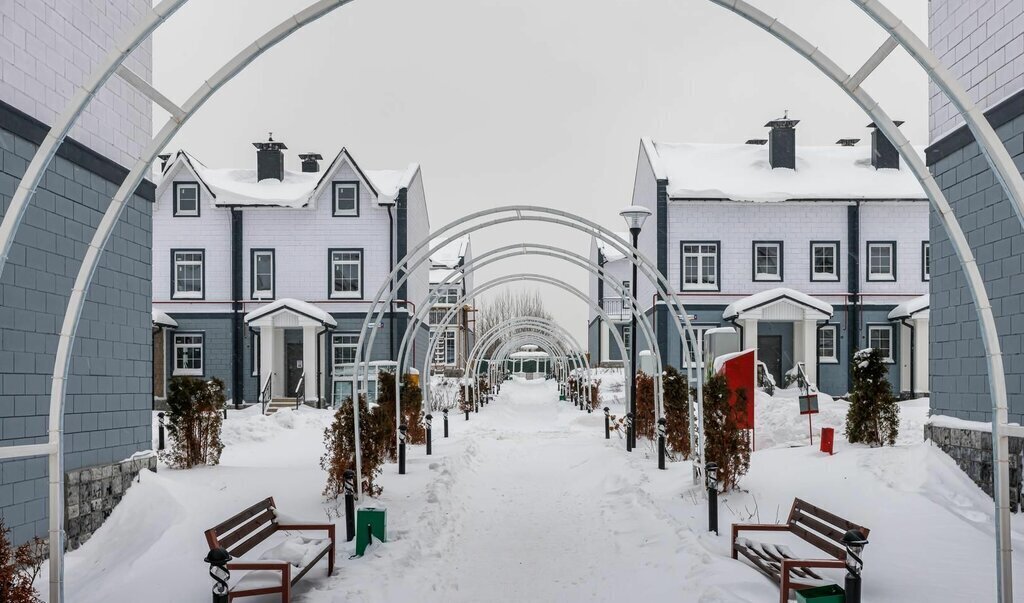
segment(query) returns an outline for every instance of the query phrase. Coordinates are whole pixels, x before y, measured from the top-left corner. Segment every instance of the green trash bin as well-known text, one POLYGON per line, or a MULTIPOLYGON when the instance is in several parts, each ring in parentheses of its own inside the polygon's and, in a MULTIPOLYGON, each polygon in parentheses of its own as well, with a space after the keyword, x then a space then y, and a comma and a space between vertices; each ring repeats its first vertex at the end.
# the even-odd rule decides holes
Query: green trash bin
POLYGON ((844 589, 837 585, 833 584, 824 586, 796 591, 796 598, 799 603, 844 603, 845 599, 845 594, 844 589))
POLYGON ((387 542, 387 515, 386 508, 364 507, 358 509, 356 515, 356 556, 362 556, 370 542, 370 533, 376 541, 387 542))

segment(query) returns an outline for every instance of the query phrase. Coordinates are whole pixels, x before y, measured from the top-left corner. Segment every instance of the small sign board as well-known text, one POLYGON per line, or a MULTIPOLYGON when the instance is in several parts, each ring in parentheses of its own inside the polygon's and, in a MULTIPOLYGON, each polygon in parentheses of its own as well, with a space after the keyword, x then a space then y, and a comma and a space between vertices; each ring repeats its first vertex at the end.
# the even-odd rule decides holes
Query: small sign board
POLYGON ((811 393, 811 394, 799 396, 799 404, 800 414, 803 415, 817 414, 819 411, 817 395, 816 393, 811 393))

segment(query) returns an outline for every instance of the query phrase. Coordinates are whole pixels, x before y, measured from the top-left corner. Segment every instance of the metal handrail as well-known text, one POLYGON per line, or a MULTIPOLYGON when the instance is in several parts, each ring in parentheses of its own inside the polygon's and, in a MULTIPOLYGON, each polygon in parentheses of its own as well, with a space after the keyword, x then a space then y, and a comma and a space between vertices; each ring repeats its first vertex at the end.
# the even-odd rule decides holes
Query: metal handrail
POLYGON ((296 410, 298 410, 301 405, 304 398, 305 392, 305 373, 303 372, 300 377, 295 389, 296 410))
POLYGON ((260 399, 262 407, 262 414, 266 414, 266 410, 267 406, 270 401, 273 377, 273 373, 270 373, 262 390, 261 389, 260 399))

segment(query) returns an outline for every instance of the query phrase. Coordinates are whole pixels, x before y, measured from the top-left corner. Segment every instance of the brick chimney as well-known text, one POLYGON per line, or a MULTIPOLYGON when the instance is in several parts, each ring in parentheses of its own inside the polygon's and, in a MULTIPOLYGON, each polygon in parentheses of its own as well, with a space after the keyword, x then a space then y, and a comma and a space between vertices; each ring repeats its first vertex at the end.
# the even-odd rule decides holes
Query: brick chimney
POLYGON ((256 142, 252 144, 258 149, 257 154, 257 182, 267 179, 272 179, 283 180, 284 172, 284 156, 283 151, 288 147, 283 143, 274 141, 270 132, 267 142, 256 142))

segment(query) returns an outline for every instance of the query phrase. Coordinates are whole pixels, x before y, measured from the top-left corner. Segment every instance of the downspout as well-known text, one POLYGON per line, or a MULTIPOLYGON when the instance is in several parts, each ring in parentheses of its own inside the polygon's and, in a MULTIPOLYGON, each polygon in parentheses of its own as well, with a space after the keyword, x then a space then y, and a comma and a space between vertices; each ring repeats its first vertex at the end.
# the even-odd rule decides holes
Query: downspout
MULTIPOLYGON (((394 278, 389 283, 389 292, 391 293, 389 305, 390 309, 389 322, 390 326, 389 335, 389 341, 390 352, 389 356, 391 360, 396 360, 395 347, 395 333, 396 329, 395 324, 394 289, 394 278)), ((393 272, 395 264, 394 255, 394 236, 395 232, 394 225, 394 218, 392 210, 392 206, 388 205, 387 208, 389 220, 389 274, 393 272)))
POLYGON ((316 345, 316 382, 317 404, 318 409, 322 407, 325 399, 322 381, 323 366, 322 357, 323 344, 321 342, 321 337, 325 337, 327 330, 326 324, 323 330, 317 334, 316 345))
POLYGON ((242 289, 243 252, 242 251, 243 215, 240 209, 231 207, 232 298, 232 395, 235 407, 240 408, 244 400, 243 364, 244 356, 243 352, 244 326, 243 322, 242 289))
MULTIPOLYGON (((602 348, 603 331, 606 327, 599 315, 596 317, 597 329, 597 348, 598 360, 597 364, 603 363, 602 352, 602 348)), ((604 289, 604 272, 599 270, 597 285, 597 302, 599 307, 604 309, 603 301, 604 289)), ((598 267, 603 268, 606 263, 602 252, 598 248, 598 267)))
POLYGON ((849 338, 849 357, 847 365, 848 373, 848 391, 852 383, 852 375, 853 359, 860 345, 860 315, 858 306, 859 302, 860 254, 860 200, 848 207, 848 250, 849 266, 848 275, 849 303, 847 315, 847 330, 849 338))

